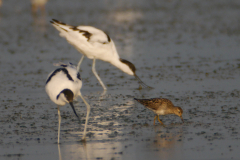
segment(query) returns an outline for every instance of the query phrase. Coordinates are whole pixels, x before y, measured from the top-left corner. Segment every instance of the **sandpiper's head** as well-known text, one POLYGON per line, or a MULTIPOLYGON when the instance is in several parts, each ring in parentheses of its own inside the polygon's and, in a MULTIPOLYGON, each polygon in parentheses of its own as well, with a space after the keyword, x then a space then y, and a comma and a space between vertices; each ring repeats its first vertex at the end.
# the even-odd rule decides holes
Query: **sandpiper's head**
POLYGON ((175 111, 174 109, 174 114, 179 116, 181 119, 183 123, 184 123, 182 115, 183 113, 183 111, 181 107, 176 106, 175 111))
POLYGON ((135 76, 139 83, 139 84, 143 86, 143 87, 150 88, 152 89, 153 88, 147 85, 143 82, 141 80, 136 74, 135 71, 136 73, 136 67, 130 62, 124 59, 120 59, 122 58, 118 59, 124 64, 126 65, 126 67, 123 71, 128 74, 131 75, 135 76))

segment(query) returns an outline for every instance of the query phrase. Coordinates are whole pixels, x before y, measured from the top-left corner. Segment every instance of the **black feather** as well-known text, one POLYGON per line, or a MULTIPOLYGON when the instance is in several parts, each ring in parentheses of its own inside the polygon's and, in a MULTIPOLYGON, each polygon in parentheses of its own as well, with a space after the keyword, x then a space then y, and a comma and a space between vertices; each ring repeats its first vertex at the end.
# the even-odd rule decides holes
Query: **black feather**
POLYGON ((61 72, 61 71, 66 74, 67 78, 72 81, 74 81, 66 68, 59 68, 55 70, 49 77, 46 82, 46 85, 51 79, 51 78, 59 72, 61 72))

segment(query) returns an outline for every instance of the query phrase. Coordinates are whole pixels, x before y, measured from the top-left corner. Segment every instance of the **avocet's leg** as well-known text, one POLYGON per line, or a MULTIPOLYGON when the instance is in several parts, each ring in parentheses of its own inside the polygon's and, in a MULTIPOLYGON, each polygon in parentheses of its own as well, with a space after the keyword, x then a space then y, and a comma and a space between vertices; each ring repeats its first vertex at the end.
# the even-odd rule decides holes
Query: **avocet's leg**
POLYGON ((77 66, 77 71, 80 72, 80 66, 85 56, 83 54, 77 66))
POLYGON ((95 69, 95 64, 96 60, 94 57, 93 61, 92 70, 95 76, 98 80, 102 86, 104 90, 108 90, 107 89, 104 84, 101 80, 97 73, 95 69))
POLYGON ((82 139, 83 140, 87 139, 86 138, 86 133, 88 121, 89 116, 90 112, 90 106, 87 102, 83 97, 81 94, 81 92, 79 95, 82 99, 85 104, 86 104, 87 108, 87 113, 85 123, 84 131, 82 139))
POLYGON ((60 139, 59 141, 60 137, 60 130, 61 120, 61 116, 59 106, 57 106, 58 108, 58 119, 59 123, 58 130, 58 144, 60 143, 60 139))

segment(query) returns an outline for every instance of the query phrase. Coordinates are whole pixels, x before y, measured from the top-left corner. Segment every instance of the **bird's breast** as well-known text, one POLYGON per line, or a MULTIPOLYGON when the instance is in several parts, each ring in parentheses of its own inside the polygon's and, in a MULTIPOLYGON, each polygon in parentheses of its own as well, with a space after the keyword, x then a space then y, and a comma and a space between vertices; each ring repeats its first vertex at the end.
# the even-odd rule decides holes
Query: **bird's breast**
POLYGON ((163 110, 156 110, 156 112, 155 110, 156 114, 161 115, 165 115, 165 111, 163 110))

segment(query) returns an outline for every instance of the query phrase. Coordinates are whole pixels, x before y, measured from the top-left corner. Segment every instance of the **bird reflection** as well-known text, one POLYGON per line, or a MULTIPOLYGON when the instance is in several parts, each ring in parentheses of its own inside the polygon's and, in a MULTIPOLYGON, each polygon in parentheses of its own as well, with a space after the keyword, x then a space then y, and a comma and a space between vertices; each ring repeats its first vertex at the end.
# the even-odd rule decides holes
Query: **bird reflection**
POLYGON ((62 160, 61 150, 60 145, 59 143, 58 145, 58 150, 59 156, 59 160, 62 160))
POLYGON ((45 14, 45 6, 48 0, 31 0, 31 4, 32 6, 31 11, 32 9, 32 15, 33 13, 35 16, 40 8, 41 14, 45 14))
MULTIPOLYGON (((2 5, 2 0, 0 0, 0 9, 2 5)), ((1 9, 0 11, 0 16, 1 16, 1 9)), ((0 17, 0 18, 1 18, 1 17, 0 17)))
POLYGON ((45 4, 46 4, 48 0, 31 0, 32 8, 31 7, 32 13, 32 14, 34 21, 34 29, 39 32, 39 31, 43 33, 46 32, 46 19, 45 4), (38 14, 38 10, 40 10, 40 14, 38 14))
POLYGON ((174 148, 182 148, 178 146, 181 145, 182 145, 182 128, 171 128, 171 131, 169 132, 164 129, 158 128, 160 127, 155 127, 155 130, 156 134, 155 139, 152 144, 152 147, 160 149, 162 159, 169 159, 173 158, 172 155, 176 155, 176 149, 174 148), (174 153, 174 154, 172 153, 173 151, 174 153), (161 152, 162 151, 164 152, 161 152))
POLYGON ((34 30, 38 32, 45 33, 47 28, 46 21, 46 20, 45 16, 39 16, 41 17, 34 16, 34 21, 33 26, 34 24, 34 30))
POLYGON ((83 153, 85 153, 85 159, 87 160, 91 159, 89 157, 89 152, 88 151, 86 142, 84 143, 83 144, 83 153))

